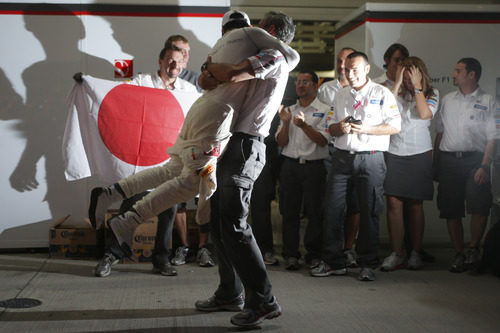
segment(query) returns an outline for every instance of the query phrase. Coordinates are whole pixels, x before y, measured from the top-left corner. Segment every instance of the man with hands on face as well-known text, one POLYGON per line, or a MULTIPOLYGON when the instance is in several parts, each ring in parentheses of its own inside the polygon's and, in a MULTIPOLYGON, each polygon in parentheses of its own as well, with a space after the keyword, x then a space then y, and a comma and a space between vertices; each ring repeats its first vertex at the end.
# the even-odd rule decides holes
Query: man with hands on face
POLYGON ((276 135, 278 144, 283 148, 282 153, 283 159, 280 174, 280 208, 283 219, 283 256, 287 270, 296 270, 300 268, 298 260, 301 256, 299 251, 300 235, 300 215, 303 199, 306 214, 308 221, 304 237, 304 246, 307 252, 304 260, 310 265, 318 265, 321 256, 322 226, 322 202, 326 176, 326 172, 323 160, 328 157, 328 150, 327 143, 331 136, 327 130, 326 121, 331 112, 329 107, 317 100, 318 76, 312 71, 303 71, 298 74, 296 85, 296 93, 299 98, 297 103, 289 108, 281 109, 279 113, 281 122, 276 135))
POLYGON ((379 265, 378 253, 379 241, 379 215, 383 209, 384 182, 386 169, 383 152, 388 150, 390 135, 400 132, 401 119, 395 98, 388 89, 371 81, 367 76, 370 70, 367 56, 361 52, 353 52, 346 59, 346 73, 350 86, 339 91, 334 101, 334 114, 328 122, 330 134, 336 137, 332 168, 329 174, 325 199, 325 218, 323 228, 323 246, 322 261, 319 266, 311 270, 311 275, 320 277, 334 275, 347 275, 343 250, 344 236, 343 230, 348 182, 353 180, 360 204, 360 229, 356 249, 358 256, 358 263, 361 268, 358 278, 362 281, 375 281, 373 269, 379 265))

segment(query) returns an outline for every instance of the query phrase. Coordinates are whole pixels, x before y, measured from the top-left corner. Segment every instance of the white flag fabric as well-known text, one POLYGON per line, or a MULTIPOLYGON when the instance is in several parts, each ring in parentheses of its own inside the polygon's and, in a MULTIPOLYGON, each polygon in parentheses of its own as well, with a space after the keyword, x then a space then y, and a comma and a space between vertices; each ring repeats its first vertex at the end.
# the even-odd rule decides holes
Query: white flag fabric
POLYGON ((100 79, 85 75, 81 84, 75 83, 68 97, 70 107, 63 140, 63 156, 65 164, 65 175, 67 180, 75 180, 93 176, 106 183, 113 183, 138 171, 165 163, 169 157, 167 149, 175 143, 186 114, 189 109, 199 96, 198 93, 142 87, 118 82, 100 79))

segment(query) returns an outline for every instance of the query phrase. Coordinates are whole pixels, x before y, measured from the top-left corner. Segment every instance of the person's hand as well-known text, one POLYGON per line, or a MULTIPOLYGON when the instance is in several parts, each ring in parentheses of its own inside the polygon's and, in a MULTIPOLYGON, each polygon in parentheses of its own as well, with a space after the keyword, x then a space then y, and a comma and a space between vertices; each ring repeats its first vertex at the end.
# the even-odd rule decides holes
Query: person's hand
POLYGON ((21 192, 30 191, 34 190, 38 188, 39 184, 36 178, 36 164, 31 165, 18 165, 9 178, 10 186, 17 191, 21 192))
POLYGON ((398 65, 395 77, 395 81, 394 85, 400 86, 402 84, 405 70, 405 67, 401 65, 398 65))
POLYGON ((485 184, 489 182, 489 174, 483 167, 479 167, 481 168, 477 169, 474 175, 474 182, 479 185, 485 184))
POLYGON ((340 122, 340 127, 341 131, 345 134, 347 134, 351 132, 351 127, 352 123, 345 122, 352 116, 348 116, 340 122))
POLYGON ((278 108, 278 112, 280 119, 283 123, 287 123, 290 122, 291 118, 291 113, 290 108, 285 108, 281 105, 279 109, 278 108))
POLYGON ((415 66, 411 66, 409 70, 409 76, 411 81, 414 88, 415 89, 422 89, 422 74, 419 69, 415 66))
POLYGON ((351 126, 351 134, 360 134, 365 133, 365 128, 363 124, 362 123, 358 124, 352 123, 351 126))
POLYGON ((198 79, 198 83, 201 88, 205 90, 211 90, 217 87, 220 82, 213 77, 206 69, 205 71, 203 71, 198 79))
POLYGON ((301 111, 296 115, 295 115, 293 119, 293 123, 298 127, 301 128, 307 125, 305 121, 305 116, 303 112, 301 111))

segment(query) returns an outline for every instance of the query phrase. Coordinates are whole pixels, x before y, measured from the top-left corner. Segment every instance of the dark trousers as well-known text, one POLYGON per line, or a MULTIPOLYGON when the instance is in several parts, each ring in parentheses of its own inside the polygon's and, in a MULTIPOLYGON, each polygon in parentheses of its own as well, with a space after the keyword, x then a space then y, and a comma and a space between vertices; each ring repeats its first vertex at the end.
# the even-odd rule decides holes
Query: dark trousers
POLYGON ((245 290, 245 307, 256 309, 261 303, 270 301, 272 297, 271 286, 262 256, 247 219, 253 184, 258 177, 265 162, 265 144, 254 137, 239 133, 235 133, 231 138, 224 154, 219 161, 217 167, 217 177, 218 187, 211 200, 211 230, 217 256, 220 282, 215 294, 218 299, 225 300, 233 299, 245 290))
POLYGON ((326 173, 323 160, 319 160, 302 164, 297 160, 284 157, 281 168, 280 177, 280 203, 281 213, 283 217, 283 257, 287 258, 291 257, 300 258, 299 246, 300 242, 300 217, 302 202, 304 202, 304 210, 308 221, 304 236, 304 246, 307 252, 306 257, 306 261, 321 257, 322 231, 322 204, 324 196, 326 173))
POLYGON ((252 193, 250 207, 253 232, 259 247, 262 253, 270 252, 274 254, 273 241, 273 236, 271 216, 271 202, 275 196, 276 178, 272 171, 273 166, 268 163, 269 159, 263 168, 261 173, 255 182, 252 193))
POLYGON ((344 220, 346 212, 346 199, 349 181, 353 180, 360 207, 360 228, 357 241, 356 250, 358 257, 358 264, 362 267, 376 267, 379 263, 378 257, 379 239, 379 216, 383 209, 383 197, 384 191, 383 186, 386 170, 383 153, 379 152, 364 154, 350 154, 344 151, 336 150, 333 157, 333 163, 327 183, 325 199, 325 218, 323 228, 323 252, 322 259, 332 267, 344 267, 344 261, 343 247, 344 241, 344 220))
MULTIPOLYGON (((155 239, 155 246, 153 250, 153 265, 156 266, 169 262, 169 257, 171 252, 170 248, 170 244, 173 228, 177 207, 175 206, 166 210, 158 215, 157 229, 155 239)), ((111 252, 115 257, 120 259, 126 256, 126 255, 117 242, 115 237, 110 237, 105 241, 109 244, 106 249, 106 252, 111 252)), ((144 193, 137 194, 123 201, 120 207, 120 213, 123 213, 131 209, 133 205, 149 192, 142 192, 144 193)))

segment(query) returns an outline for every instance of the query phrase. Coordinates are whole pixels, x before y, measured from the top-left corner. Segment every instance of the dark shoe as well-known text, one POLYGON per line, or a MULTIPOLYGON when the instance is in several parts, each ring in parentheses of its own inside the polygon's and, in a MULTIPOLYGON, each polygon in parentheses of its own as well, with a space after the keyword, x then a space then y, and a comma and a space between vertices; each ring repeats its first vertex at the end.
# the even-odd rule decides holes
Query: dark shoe
POLYGON ((203 247, 201 247, 198 251, 197 253, 196 260, 199 266, 202 267, 211 267, 215 266, 215 263, 212 258, 211 253, 207 248, 203 247))
POLYGON ((104 257, 101 259, 95 268, 94 271, 95 276, 100 277, 106 277, 110 275, 111 271, 111 267, 119 262, 119 259, 114 256, 113 254, 109 253, 105 253, 104 257))
POLYGON ((263 303, 256 309, 252 309, 246 308, 242 311, 235 315, 231 317, 231 323, 234 325, 244 327, 250 327, 258 325, 266 319, 272 319, 277 317, 281 315, 282 310, 274 295, 272 301, 268 303, 263 303))
POLYGON ((457 273, 461 273, 465 271, 465 267, 464 260, 465 262, 465 257, 463 253, 457 253, 455 257, 449 270, 450 272, 457 273))
POLYGON ((175 268, 168 262, 164 263, 158 264, 154 264, 153 268, 153 272, 155 273, 159 273, 164 276, 176 276, 177 274, 177 272, 175 268))
POLYGON ((215 294, 209 298, 205 300, 200 300, 196 301, 195 306, 197 310, 206 312, 225 311, 230 311, 234 312, 241 311, 244 306, 244 300, 243 295, 239 295, 239 296, 229 301, 220 300, 216 299, 215 294))
POLYGON ((286 264, 285 269, 288 270, 298 270, 300 269, 300 265, 297 258, 293 257, 290 257, 286 259, 286 264))
POLYGON ((368 267, 362 267, 360 272, 358 278, 360 281, 369 281, 367 282, 375 281, 375 275, 373 269, 372 269, 368 267))
POLYGON ((186 258, 188 254, 189 250, 189 248, 185 246, 179 246, 176 250, 174 258, 172 258, 171 263, 174 265, 184 265, 186 262, 186 258))

